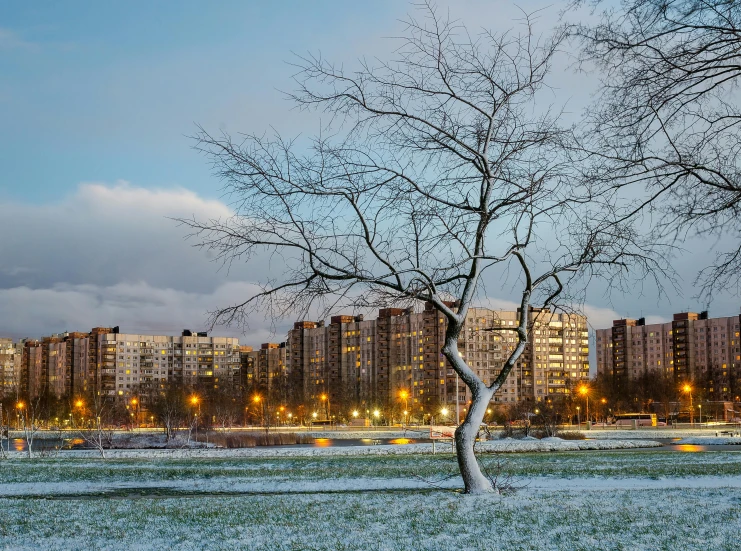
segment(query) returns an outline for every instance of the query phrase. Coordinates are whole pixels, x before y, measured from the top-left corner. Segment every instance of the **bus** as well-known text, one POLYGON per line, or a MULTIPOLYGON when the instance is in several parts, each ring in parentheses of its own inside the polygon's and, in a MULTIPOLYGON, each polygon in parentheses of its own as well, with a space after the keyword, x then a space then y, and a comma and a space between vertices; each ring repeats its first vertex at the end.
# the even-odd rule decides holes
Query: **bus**
POLYGON ((624 414, 618 414, 614 416, 616 426, 649 426, 656 427, 658 424, 657 419, 657 415, 652 413, 628 413, 624 414))

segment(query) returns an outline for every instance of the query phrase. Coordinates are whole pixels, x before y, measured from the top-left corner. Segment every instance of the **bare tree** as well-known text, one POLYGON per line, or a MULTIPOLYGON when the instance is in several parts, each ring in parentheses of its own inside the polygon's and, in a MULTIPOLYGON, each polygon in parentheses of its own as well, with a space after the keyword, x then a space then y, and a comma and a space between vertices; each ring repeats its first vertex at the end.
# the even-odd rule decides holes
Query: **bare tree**
POLYGON ((92 394, 89 403, 84 406, 90 416, 87 426, 76 426, 74 415, 70 417, 72 426, 87 445, 97 450, 102 459, 106 459, 105 449, 109 449, 113 446, 114 432, 112 428, 112 422, 115 405, 115 400, 104 395, 96 394, 92 394))
POLYGON ((160 422, 165 432, 166 444, 175 438, 178 428, 189 423, 188 418, 189 417, 185 391, 181 386, 173 383, 168 383, 163 390, 158 389, 149 396, 149 400, 152 413, 159 424, 160 422))
POLYGON ((614 196, 573 179, 572 134, 559 125, 559 111, 548 107, 552 100, 545 79, 564 34, 544 38, 534 33, 531 19, 525 15, 520 30, 500 34, 484 31, 473 37, 462 26, 438 16, 434 6, 424 5, 421 19, 409 18, 395 58, 388 62, 361 61, 353 73, 313 55, 297 59, 296 92, 290 95, 299 107, 326 112, 332 120, 310 144, 265 135, 214 136, 201 128, 196 146, 207 155, 233 201, 235 216, 222 220, 182 220, 199 242, 225 263, 253 260, 258 253, 268 253, 280 265, 277 276, 263 280, 260 292, 213 313, 212 324, 244 324, 258 307, 274 315, 305 314, 312 308, 326 312, 345 305, 360 309, 429 302, 448 320, 442 352, 472 393, 472 403, 456 433, 458 462, 467 493, 492 492, 491 481, 482 473, 474 455, 474 440, 488 405, 517 362, 527 344, 531 305, 547 308, 592 277, 620 278, 631 267, 651 273, 660 258, 629 226, 620 222, 614 196), (496 377, 483 381, 458 352, 458 342, 470 305, 485 296, 485 278, 493 286, 508 286, 517 298, 522 313, 517 326, 508 328, 519 340, 496 377))
POLYGON ((37 398, 25 401, 20 400, 16 406, 22 437, 26 445, 28 459, 33 459, 33 448, 35 437, 39 429, 40 417, 39 413, 41 408, 40 404, 41 400, 38 396, 37 398))
POLYGON ((3 405, 0 401, 0 459, 7 459, 7 453, 6 446, 4 442, 7 441, 7 446, 9 450, 10 438, 10 416, 9 412, 7 413, 8 421, 6 426, 4 421, 5 417, 5 413, 3 409, 3 405))
POLYGON ((714 263, 700 271, 696 282, 702 286, 701 296, 709 301, 714 293, 741 282, 741 104, 738 87, 741 76, 741 3, 733 0, 623 0, 618 7, 598 0, 575 0, 574 5, 590 4, 601 12, 598 24, 570 26, 568 30, 582 42, 581 60, 583 68, 596 67, 601 77, 601 89, 588 115, 587 133, 584 144, 595 155, 586 176, 593 181, 634 188, 637 213, 650 215, 658 209, 659 216, 653 216, 657 239, 675 238, 681 240, 691 234, 731 240, 719 244, 714 263))

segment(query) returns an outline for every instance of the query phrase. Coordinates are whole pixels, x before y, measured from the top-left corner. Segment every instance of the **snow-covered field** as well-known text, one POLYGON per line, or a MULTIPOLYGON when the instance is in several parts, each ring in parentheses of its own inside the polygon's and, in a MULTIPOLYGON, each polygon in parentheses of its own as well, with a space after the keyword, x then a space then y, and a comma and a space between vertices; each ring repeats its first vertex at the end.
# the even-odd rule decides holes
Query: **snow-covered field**
POLYGON ((0 550, 155 550, 407 550, 487 549, 518 550, 675 550, 737 550, 741 515, 741 453, 732 451, 685 453, 657 449, 648 451, 606 451, 505 454, 482 454, 483 461, 491 473, 500 465, 520 489, 513 495, 465 496, 453 491, 461 487, 453 454, 345 455, 267 457, 230 455, 204 457, 200 449, 193 457, 173 458, 158 455, 102 460, 75 454, 30 461, 18 458, 0 462, 0 550))

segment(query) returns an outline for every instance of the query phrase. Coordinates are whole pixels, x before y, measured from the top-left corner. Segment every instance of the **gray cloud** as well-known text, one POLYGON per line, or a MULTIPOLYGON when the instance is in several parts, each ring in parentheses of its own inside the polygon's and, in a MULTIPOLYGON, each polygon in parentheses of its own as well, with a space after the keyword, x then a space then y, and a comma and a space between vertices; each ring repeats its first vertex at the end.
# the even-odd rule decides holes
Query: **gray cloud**
MULTIPOLYGON (((221 201, 204 199, 184 189, 160 190, 144 189, 120 182, 113 185, 95 184, 81 184, 75 193, 58 203, 41 205, 4 203, 0 207, 0 230, 3 235, 3 261, 0 270, 0 288, 27 287, 33 289, 48 288, 56 284, 90 284, 106 286, 122 282, 127 283, 144 282, 153 286, 195 292, 208 292, 227 281, 227 273, 209 258, 208 254, 193 247, 194 242, 185 239, 187 233, 171 218, 194 216, 204 219, 229 217, 233 212, 221 201)), ((237 266, 232 278, 240 279, 248 272, 245 267, 237 266)))

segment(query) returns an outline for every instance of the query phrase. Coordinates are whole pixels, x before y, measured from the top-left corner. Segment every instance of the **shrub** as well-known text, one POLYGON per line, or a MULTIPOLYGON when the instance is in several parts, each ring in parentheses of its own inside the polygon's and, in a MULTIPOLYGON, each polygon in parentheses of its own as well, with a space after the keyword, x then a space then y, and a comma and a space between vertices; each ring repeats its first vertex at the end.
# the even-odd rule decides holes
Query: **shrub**
POLYGON ((582 440, 586 439, 586 435, 580 431, 564 431, 559 433, 559 437, 565 440, 582 440))

